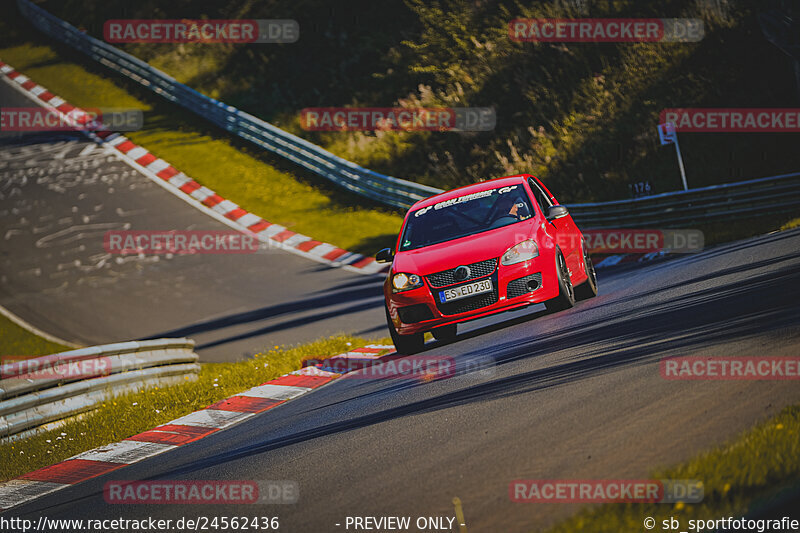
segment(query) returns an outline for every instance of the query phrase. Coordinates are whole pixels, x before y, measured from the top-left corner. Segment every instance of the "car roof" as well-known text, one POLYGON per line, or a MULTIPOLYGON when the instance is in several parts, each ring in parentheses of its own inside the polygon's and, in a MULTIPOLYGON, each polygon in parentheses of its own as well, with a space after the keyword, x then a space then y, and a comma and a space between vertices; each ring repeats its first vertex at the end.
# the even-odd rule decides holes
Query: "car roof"
POLYGON ((472 193, 500 187, 520 184, 532 175, 524 174, 497 178, 469 185, 454 189, 435 195, 419 201, 412 206, 410 210, 415 210, 421 208, 454 198, 466 195, 472 193))

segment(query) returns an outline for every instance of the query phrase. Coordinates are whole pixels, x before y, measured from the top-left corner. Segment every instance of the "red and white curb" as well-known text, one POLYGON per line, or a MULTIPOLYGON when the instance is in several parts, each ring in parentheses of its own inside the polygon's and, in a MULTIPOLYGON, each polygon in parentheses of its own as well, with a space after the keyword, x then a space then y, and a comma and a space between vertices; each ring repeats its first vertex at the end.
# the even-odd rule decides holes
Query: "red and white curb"
MULTIPOLYGON (((54 465, 48 466, 0 484, 0 511, 4 511, 48 494, 193 442, 232 426, 317 388, 339 377, 341 373, 320 369, 324 362, 316 366, 309 366, 282 376, 220 401, 207 407, 123 440, 84 452, 54 465)), ((377 362, 388 354, 379 355, 395 348, 390 345, 371 345, 332 357, 330 361, 352 360, 377 362)), ((363 365, 345 364, 349 368, 363 365)))
MULTIPOLYGON (((118 132, 106 131, 82 131, 92 140, 110 149, 123 161, 185 201, 234 229, 251 233, 262 243, 292 252, 312 260, 351 271, 366 274, 375 274, 388 270, 388 265, 377 263, 374 258, 351 252, 298 233, 278 224, 271 223, 219 195, 178 170, 166 161, 158 158, 143 147, 137 145, 118 132)), ((36 83, 0 60, 0 72, 10 84, 38 104, 84 124, 89 119, 89 115, 36 83)))

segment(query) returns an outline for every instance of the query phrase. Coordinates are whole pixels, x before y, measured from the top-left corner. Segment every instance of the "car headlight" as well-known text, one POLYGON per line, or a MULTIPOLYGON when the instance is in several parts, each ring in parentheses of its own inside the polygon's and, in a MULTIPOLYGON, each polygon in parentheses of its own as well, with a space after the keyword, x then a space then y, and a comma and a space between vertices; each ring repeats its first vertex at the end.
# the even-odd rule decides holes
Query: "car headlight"
POLYGON ((392 277, 392 285, 395 291, 398 292, 417 288, 422 286, 422 281, 421 277, 415 274, 397 273, 392 277))
POLYGON ((503 255, 501 259, 501 264, 507 266, 522 262, 538 257, 539 253, 538 246, 534 240, 525 240, 508 249, 503 255))

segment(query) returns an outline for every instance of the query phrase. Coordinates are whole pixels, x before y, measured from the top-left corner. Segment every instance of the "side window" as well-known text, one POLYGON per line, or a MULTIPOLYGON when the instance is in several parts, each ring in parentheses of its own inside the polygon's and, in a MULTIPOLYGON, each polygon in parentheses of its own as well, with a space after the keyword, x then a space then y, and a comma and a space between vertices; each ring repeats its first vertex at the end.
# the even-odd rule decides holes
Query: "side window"
POLYGON ((529 185, 534 195, 536 201, 539 205, 540 209, 543 214, 546 214, 548 209, 553 205, 551 201, 538 184, 533 178, 529 178, 529 185))

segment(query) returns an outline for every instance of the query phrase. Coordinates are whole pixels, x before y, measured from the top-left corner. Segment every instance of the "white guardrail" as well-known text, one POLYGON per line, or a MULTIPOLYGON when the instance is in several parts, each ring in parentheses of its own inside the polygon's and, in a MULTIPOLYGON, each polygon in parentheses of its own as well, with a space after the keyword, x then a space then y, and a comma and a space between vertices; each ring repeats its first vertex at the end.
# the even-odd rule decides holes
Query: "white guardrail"
MULTIPOLYGON (((351 191, 390 206, 407 208, 417 201, 443 191, 435 188, 380 174, 356 165, 252 115, 201 94, 146 63, 108 44, 82 32, 27 0, 17 0, 20 11, 40 31, 83 52, 95 60, 171 101, 180 105, 232 133, 272 152, 351 191)), ((567 205, 573 217, 582 228, 623 227, 687 227, 706 222, 720 222, 753 215, 797 211, 800 206, 800 173, 657 195, 643 198, 600 203, 567 205)))
POLYGON ((16 357, 3 358, 0 386, 0 440, 19 438, 35 428, 90 410, 99 403, 118 395, 144 387, 168 385, 196 378, 199 372, 198 355, 194 353, 194 340, 181 338, 125 342, 79 349, 51 355, 30 358, 16 357))

